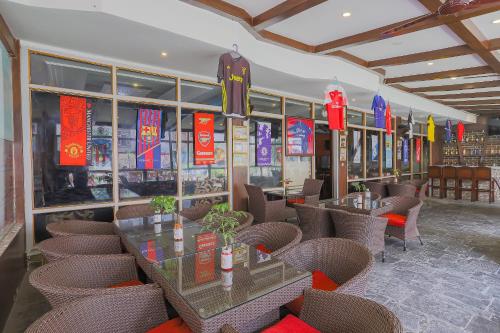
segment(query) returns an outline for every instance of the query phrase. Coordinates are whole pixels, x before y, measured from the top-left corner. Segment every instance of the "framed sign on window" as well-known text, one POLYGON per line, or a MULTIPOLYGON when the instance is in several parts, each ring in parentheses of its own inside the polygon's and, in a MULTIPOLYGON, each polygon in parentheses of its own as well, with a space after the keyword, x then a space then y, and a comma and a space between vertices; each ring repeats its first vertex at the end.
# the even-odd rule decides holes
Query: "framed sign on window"
POLYGON ((288 117, 286 120, 287 132, 286 140, 287 139, 286 145, 287 149, 286 152, 287 156, 314 156, 314 122, 312 119, 292 117, 288 117))

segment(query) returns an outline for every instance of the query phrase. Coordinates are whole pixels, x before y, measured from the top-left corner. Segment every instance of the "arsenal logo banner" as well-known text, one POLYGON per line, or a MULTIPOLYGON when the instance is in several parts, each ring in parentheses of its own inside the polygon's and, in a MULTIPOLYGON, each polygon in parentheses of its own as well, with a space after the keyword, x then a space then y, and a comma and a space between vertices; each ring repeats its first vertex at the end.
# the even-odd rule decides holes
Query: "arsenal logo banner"
POLYGON ((81 97, 67 96, 60 96, 60 119, 61 123, 60 144, 60 165, 67 166, 85 166, 87 161, 87 106, 86 99, 81 97))
POLYGON ((161 144, 160 140, 161 128, 161 119, 162 115, 160 110, 144 109, 139 109, 137 123, 137 162, 136 169, 161 169, 161 144))
POLYGON ((194 113, 194 165, 206 165, 215 163, 214 148, 214 114, 202 113, 194 113))

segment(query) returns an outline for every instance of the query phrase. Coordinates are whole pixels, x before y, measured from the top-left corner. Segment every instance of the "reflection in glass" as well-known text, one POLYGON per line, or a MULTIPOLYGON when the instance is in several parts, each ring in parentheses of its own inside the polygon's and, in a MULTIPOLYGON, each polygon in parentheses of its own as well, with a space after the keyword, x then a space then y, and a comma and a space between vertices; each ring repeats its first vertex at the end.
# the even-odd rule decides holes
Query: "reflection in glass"
POLYGON ((380 145, 379 134, 381 132, 375 131, 366 131, 367 138, 366 139, 366 153, 367 173, 366 178, 378 177, 380 176, 379 171, 379 149, 380 145))
POLYGON ((286 99, 285 106, 285 115, 290 116, 309 118, 311 117, 311 103, 304 102, 291 99, 286 99))
MULTIPOLYGON (((413 169, 413 173, 417 173, 421 171, 421 164, 422 160, 420 159, 420 162, 417 162, 417 146, 416 142, 417 138, 415 136, 412 140, 412 153, 413 169)), ((420 152, 420 158, 422 157, 422 140, 419 141, 421 141, 420 152)))
POLYGON ((176 108, 150 105, 144 105, 132 103, 118 103, 118 161, 120 185, 120 199, 144 197, 158 195, 177 195, 177 129, 176 108), (137 118, 139 109, 147 109, 160 110, 162 118, 160 138, 161 142, 161 169, 157 170, 147 170, 137 169, 136 165, 137 157, 137 118))
POLYGON ((181 80, 181 100, 185 102, 210 105, 215 106, 221 106, 221 86, 217 85, 202 83, 193 81, 181 80))
POLYGON ((348 179, 352 179, 363 178, 363 153, 362 149, 363 139, 363 131, 358 129, 350 128, 348 130, 348 179))
POLYGON ((88 159, 85 166, 69 166, 61 165, 59 160, 61 140, 60 111, 60 95, 43 92, 32 92, 32 132, 34 207, 44 207, 67 204, 80 204, 88 202, 107 201, 112 201, 112 101, 93 98, 86 98, 87 110, 91 117, 91 135, 87 137, 87 154, 88 159))
POLYGON ((320 120, 327 120, 327 112, 323 104, 319 103, 315 103, 314 105, 314 109, 315 119, 320 120))
POLYGON ((183 209, 198 207, 198 206, 203 205, 203 206, 209 204, 213 205, 214 204, 224 203, 228 201, 228 197, 226 196, 218 196, 214 197, 210 197, 191 199, 186 199, 182 201, 182 205, 183 209))
POLYGON ((33 84, 87 91, 111 94, 112 92, 111 67, 103 66, 69 60, 33 53, 30 53, 30 69, 31 83, 33 84))
POLYGON ((348 124, 359 125, 363 125, 362 117, 362 113, 350 110, 348 110, 347 113, 347 120, 348 124))
POLYGON ((423 137, 422 140, 422 150, 423 168, 422 172, 426 172, 428 171, 430 152, 430 142, 428 141, 427 137, 423 137))
POLYGON ((304 180, 312 177, 312 157, 287 156, 286 165, 286 179, 292 181, 287 185, 292 186, 301 186, 304 184, 304 180))
MULTIPOLYGON (((225 116, 221 113, 215 112, 214 124, 215 163, 207 165, 194 165, 193 119, 193 114, 197 111, 182 109, 182 145, 181 149, 183 180, 183 195, 189 195, 211 193, 222 192, 227 190, 227 145, 226 130, 227 124, 225 116)), ((209 113, 209 111, 199 111, 209 113)))
POLYGON ((315 124, 315 154, 316 178, 325 181, 321 189, 320 199, 331 198, 332 196, 332 178, 331 159, 332 153, 331 149, 332 145, 331 141, 332 137, 332 132, 329 130, 328 125, 320 124, 315 124))
POLYGON ((269 95, 250 91, 250 100, 251 108, 252 112, 256 111, 257 112, 262 112, 276 114, 282 114, 281 107, 281 98, 277 96, 269 95))
POLYGON ((373 113, 366 113, 366 126, 369 127, 376 127, 375 124, 375 118, 373 113))
POLYGON ((117 72, 117 95, 131 96, 167 100, 176 100, 176 79, 173 78, 150 74, 145 74, 137 72, 118 69, 117 72))
POLYGON ((278 119, 262 118, 252 117, 249 122, 250 126, 249 148, 250 184, 256 185, 264 188, 281 187, 282 173, 282 121, 278 119), (256 161, 256 132, 257 122, 265 122, 271 124, 271 166, 257 166, 256 161))

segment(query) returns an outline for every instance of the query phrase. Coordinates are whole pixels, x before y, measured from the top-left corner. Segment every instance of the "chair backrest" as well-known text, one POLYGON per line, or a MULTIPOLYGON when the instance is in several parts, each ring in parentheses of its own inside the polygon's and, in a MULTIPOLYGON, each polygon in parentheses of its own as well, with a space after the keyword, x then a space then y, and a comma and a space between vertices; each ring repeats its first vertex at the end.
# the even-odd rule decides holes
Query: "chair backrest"
POLYGON ((384 306, 366 298, 341 293, 310 289, 306 289, 304 299, 304 304, 299 318, 322 332, 339 332, 362 333, 402 333, 403 329, 398 317, 384 306))
POLYGON ((257 186, 248 184, 244 184, 246 190, 248 195, 248 211, 253 214, 257 222, 261 222, 265 221, 266 198, 262 188, 257 186))
POLYGON ((428 178, 441 178, 442 171, 442 167, 436 166, 429 166, 428 169, 428 178))
POLYGON ((388 192, 389 196, 403 196, 414 197, 416 193, 416 186, 412 184, 404 184, 390 183, 392 184, 387 184, 388 192))
POLYGON ((61 220, 63 221, 54 222, 47 224, 46 229, 52 237, 56 237, 76 235, 110 235, 114 234, 114 227, 112 223, 106 222, 102 222, 82 220, 61 220))
POLYGON ((382 199, 382 202, 387 202, 391 204, 391 212, 397 214, 406 215, 408 214, 408 210, 419 205, 423 204, 422 200, 416 197, 400 196, 392 196, 394 197, 389 197, 382 199))
POLYGON ((476 167, 471 169, 475 170, 473 172, 474 179, 482 181, 491 181, 492 176, 491 172, 491 168, 487 167, 476 167))
POLYGON ((320 194, 322 186, 324 182, 323 180, 309 178, 304 180, 304 183, 302 193, 307 196, 320 194))
POLYGON ((116 219, 127 219, 143 217, 148 216, 153 216, 155 213, 153 209, 150 204, 140 204, 136 205, 129 205, 120 207, 116 213, 116 219))
POLYGON ((48 312, 33 323, 25 332, 30 333, 86 333, 119 332, 143 333, 155 327, 168 320, 162 289, 157 288, 149 290, 143 290, 131 293, 116 293, 109 295, 91 296, 78 301, 69 303, 48 312))
POLYGON ((332 223, 328 209, 305 204, 295 204, 295 208, 298 216, 298 225, 302 232, 302 241, 313 239, 331 237, 335 237, 335 231, 333 223, 332 223))
POLYGON ((456 177, 463 180, 466 179, 472 180, 473 176, 473 168, 465 166, 461 166, 456 168, 456 177))
POLYGON ((211 203, 201 203, 203 204, 199 204, 192 207, 186 208, 180 211, 179 214, 180 215, 192 221, 200 220, 201 219, 205 217, 212 207, 214 205, 211 203))
POLYGON ((365 185, 372 193, 376 193, 380 194, 381 198, 387 197, 388 196, 387 189, 387 185, 386 183, 378 182, 364 182, 365 185))
POLYGON ((455 178, 456 176, 456 167, 450 166, 446 166, 442 168, 442 177, 445 178, 455 178))

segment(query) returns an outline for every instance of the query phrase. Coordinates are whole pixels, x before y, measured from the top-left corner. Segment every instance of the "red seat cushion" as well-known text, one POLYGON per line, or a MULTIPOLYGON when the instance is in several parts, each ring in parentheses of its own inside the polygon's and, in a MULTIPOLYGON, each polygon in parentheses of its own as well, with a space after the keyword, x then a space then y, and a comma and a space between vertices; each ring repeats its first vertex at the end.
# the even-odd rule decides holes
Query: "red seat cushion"
POLYGON ((137 280, 128 280, 130 281, 125 281, 120 283, 109 286, 109 288, 116 288, 127 287, 143 285, 143 284, 141 281, 137 280))
POLYGON ((406 223, 407 217, 403 215, 391 213, 380 215, 388 219, 388 225, 398 227, 404 227, 406 223))
MULTIPOLYGON (((338 288, 338 284, 332 280, 324 273, 317 270, 312 272, 312 288, 315 289, 329 291, 333 291, 338 288)), ((300 314, 303 304, 304 300, 304 296, 300 296, 294 300, 286 305, 286 307, 289 311, 298 316, 300 314)))
POLYGON ((190 333, 192 332, 188 325, 179 317, 176 317, 176 318, 169 320, 150 330, 145 333, 190 333))
POLYGON ((261 244, 258 244, 255 248, 260 251, 267 254, 271 254, 272 252, 271 250, 267 248, 264 244, 260 243, 261 244))
POLYGON ((299 197, 295 198, 291 198, 287 200, 288 204, 304 204, 305 202, 305 198, 302 198, 299 197))
POLYGON ((301 320, 295 316, 289 314, 279 322, 268 328, 263 330, 262 333, 320 333, 320 331, 301 320))

